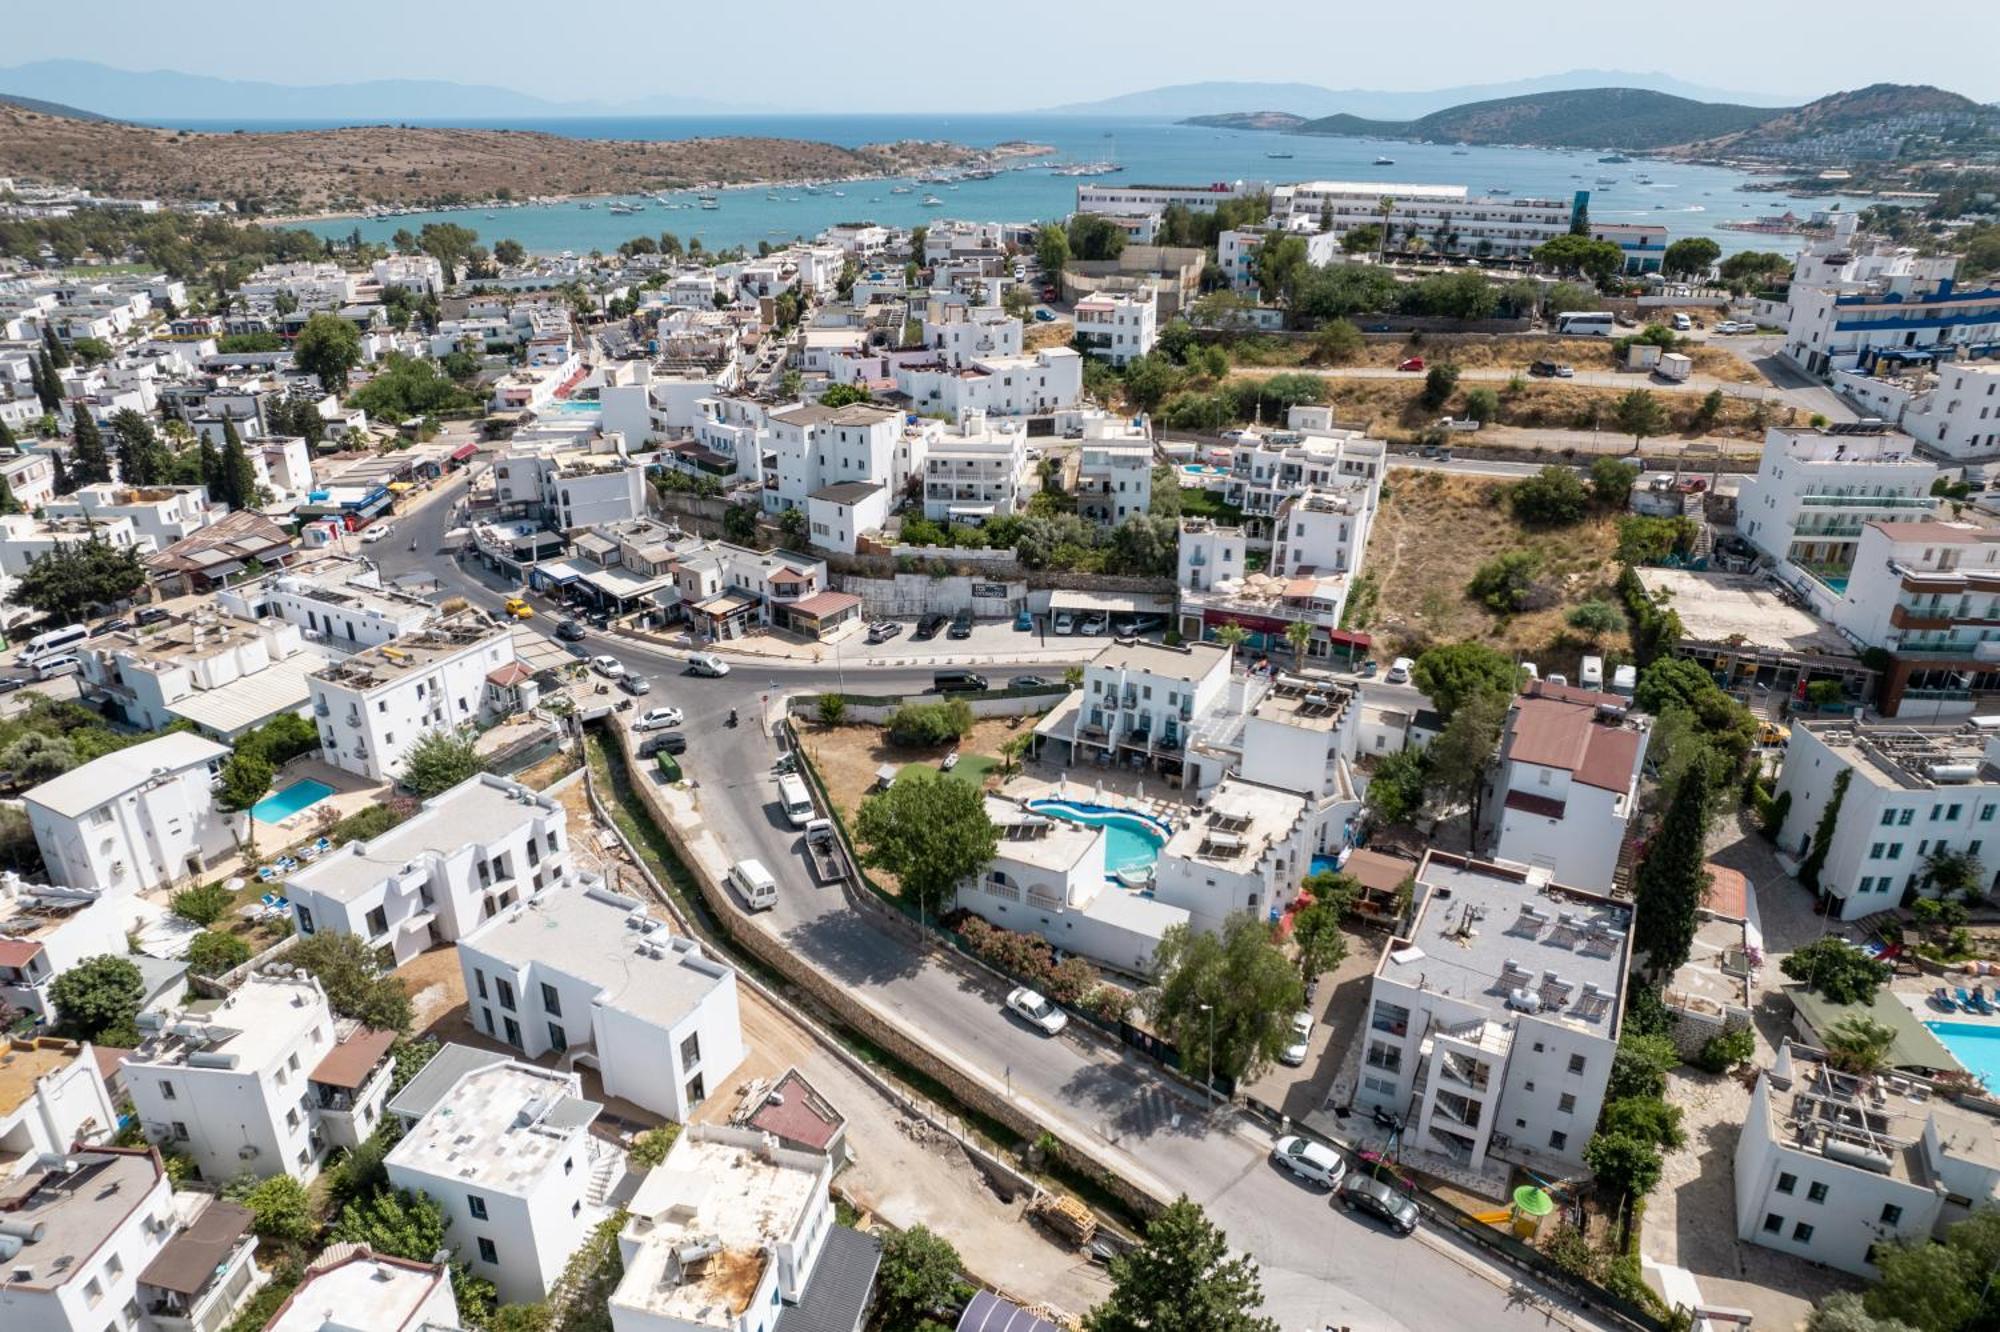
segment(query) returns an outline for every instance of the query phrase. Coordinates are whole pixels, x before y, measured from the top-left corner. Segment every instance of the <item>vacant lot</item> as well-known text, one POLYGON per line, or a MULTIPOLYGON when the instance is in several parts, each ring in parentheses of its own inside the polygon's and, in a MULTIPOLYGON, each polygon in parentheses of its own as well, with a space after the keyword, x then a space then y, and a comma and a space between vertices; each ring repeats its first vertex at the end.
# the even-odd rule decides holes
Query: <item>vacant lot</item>
MULTIPOLYGON (((1434 472, 1395 477, 1385 488, 1381 510, 1370 538, 1365 577, 1376 582, 1375 608, 1366 624, 1353 625, 1377 635, 1377 656, 1409 655, 1429 644, 1474 639, 1508 651, 1520 650, 1547 669, 1568 670, 1590 646, 1564 625, 1567 609, 1594 596, 1614 600, 1609 586, 1617 573, 1615 515, 1601 513, 1571 528, 1528 531, 1514 521, 1503 499, 1508 484, 1434 472), (1532 549, 1543 557, 1539 579, 1555 591, 1558 604, 1547 610, 1502 617, 1466 596, 1466 585, 1477 565, 1512 549, 1532 549)), ((1608 635, 1605 646, 1623 643, 1623 635, 1608 635)))
MULTIPOLYGON (((1568 364, 1580 371, 1611 371, 1619 368, 1609 339, 1435 334, 1427 334, 1403 339, 1372 337, 1359 357, 1348 365, 1389 369, 1412 356, 1422 355, 1428 362, 1448 361, 1465 369, 1514 369, 1525 373, 1532 361, 1546 359, 1568 364)), ((1243 339, 1231 348, 1233 362, 1244 368, 1282 368, 1311 363, 1309 339, 1267 336, 1243 339)), ((1694 344, 1681 349, 1693 360, 1695 373, 1723 382, 1764 383, 1757 371, 1725 347, 1694 344)), ((1356 321, 1365 326, 1367 318, 1356 321)))

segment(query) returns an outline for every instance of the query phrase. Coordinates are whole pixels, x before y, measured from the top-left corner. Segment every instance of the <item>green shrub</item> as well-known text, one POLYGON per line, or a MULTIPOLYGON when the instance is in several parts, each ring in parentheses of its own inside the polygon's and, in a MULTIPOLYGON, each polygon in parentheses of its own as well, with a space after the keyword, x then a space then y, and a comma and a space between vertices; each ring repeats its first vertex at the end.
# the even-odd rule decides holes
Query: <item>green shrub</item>
POLYGON ((962 698, 930 703, 904 704, 891 714, 886 724, 887 734, 893 743, 914 746, 935 746, 959 739, 972 729, 974 719, 969 705, 962 698))
POLYGON ((1755 1052, 1754 1034, 1748 1027, 1730 1030, 1712 1037, 1705 1043, 1692 1061, 1696 1067, 1711 1073, 1724 1073, 1752 1058, 1755 1052))

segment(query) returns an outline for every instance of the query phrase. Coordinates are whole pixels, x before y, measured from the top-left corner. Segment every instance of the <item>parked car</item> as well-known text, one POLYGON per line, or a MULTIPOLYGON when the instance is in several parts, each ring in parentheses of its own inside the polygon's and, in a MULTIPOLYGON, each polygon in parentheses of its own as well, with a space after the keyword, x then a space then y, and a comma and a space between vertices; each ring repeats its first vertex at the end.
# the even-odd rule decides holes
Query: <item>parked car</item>
POLYGON ((983 675, 964 670, 949 670, 935 672, 931 691, 941 693, 964 692, 984 692, 988 687, 988 681, 983 675))
POLYGON ((676 755, 682 754, 687 750, 688 740, 685 732, 677 730, 650 733, 639 747, 639 753, 642 758, 651 756, 657 753, 664 753, 676 755))
POLYGON ((1059 1034, 1067 1025, 1068 1015, 1044 996, 1026 987, 1017 987, 1006 996, 1006 1007, 1045 1035, 1053 1036, 1059 1034))
POLYGON ((1034 689, 1051 687, 1059 682, 1045 677, 1034 675, 1021 675, 1009 678, 1008 689, 1034 689))
POLYGON ((881 620, 870 624, 867 635, 867 641, 871 643, 885 642, 899 635, 904 627, 899 623, 887 620, 881 620))
POLYGON ((1075 617, 1073 613, 1068 611, 1060 611, 1055 613, 1052 622, 1053 631, 1059 635, 1071 635, 1075 629, 1075 617))
POLYGON ((951 620, 947 638, 954 640, 966 640, 972 635, 974 620, 971 610, 967 608, 959 611, 951 620))
POLYGON ((1336 1200, 1346 1210, 1367 1212, 1384 1221, 1401 1234, 1410 1235, 1417 1227, 1420 1216, 1419 1209, 1411 1198, 1393 1185, 1372 1177, 1356 1173, 1345 1178, 1338 1189, 1336 1200))
POLYGON ((688 658, 688 668, 691 673, 709 677, 721 677, 729 674, 730 666, 726 661, 712 654, 702 653, 694 653, 688 658))
POLYGON ((393 534, 393 523, 379 523, 367 528, 361 535, 360 541, 364 544, 376 544, 393 534))
POLYGON ((1024 609, 1017 613, 1014 623, 1014 630, 1021 632, 1031 632, 1034 627, 1034 617, 1032 612, 1024 609))
POLYGON ((1568 364, 1558 363, 1555 368, 1554 372, 1554 376, 1558 378, 1573 378, 1575 373, 1574 368, 1568 364))
POLYGON ((1415 662, 1407 657, 1397 657, 1393 661, 1385 677, 1385 682, 1391 684, 1405 684, 1409 682, 1415 662))
POLYGON ((1164 621, 1161 617, 1152 615, 1136 615, 1114 619, 1112 627, 1114 634, 1121 637, 1137 636, 1157 631, 1164 626, 1164 621))
POLYGON ((642 715, 633 723, 633 729, 640 732, 666 729, 682 725, 683 719, 682 711, 676 707, 669 706, 652 708, 642 715))
POLYGON ((1529 375, 1540 377, 1555 377, 1557 373, 1557 363, 1549 360, 1536 360, 1529 366, 1529 375))
POLYGON ((1107 633, 1109 628, 1109 616, 1100 612, 1091 614, 1080 620, 1077 626, 1077 633, 1086 636, 1101 636, 1107 633))
POLYGON ((606 654, 596 656, 591 659, 591 668, 600 675, 608 679, 617 679, 625 673, 622 664, 615 656, 606 654))
POLYGON ((1271 1155, 1274 1162, 1301 1178, 1329 1189, 1337 1189, 1346 1173, 1345 1162, 1333 1148, 1295 1135, 1288 1135, 1277 1140, 1273 1145, 1271 1155))
POLYGON ((1422 356, 1412 356, 1398 363, 1397 367, 1398 371, 1419 372, 1426 370, 1426 362, 1422 356))
POLYGON ((1308 1056, 1310 1035, 1313 1025, 1313 1020, 1309 1012, 1302 1010, 1293 1015, 1291 1022, 1291 1040, 1279 1056, 1280 1062, 1292 1067, 1303 1066, 1308 1056))
POLYGON ((933 638, 948 623, 949 617, 939 613, 930 613, 920 617, 913 634, 913 639, 926 640, 933 638))
POLYGON ((1754 322, 1730 320, 1725 320, 1717 323, 1712 331, 1718 334, 1748 334, 1757 332, 1757 326, 1754 322))
POLYGON ((586 635, 586 630, 582 623, 574 619, 565 619, 556 626, 555 635, 558 639, 569 642, 581 641, 586 635))
POLYGON ((1055 313, 1045 308, 1036 308, 1033 313, 1033 319, 1037 322, 1054 322, 1057 317, 1055 313))
POLYGON ((511 596, 505 599, 504 610, 509 617, 519 620, 532 619, 534 614, 533 608, 521 598, 517 596, 511 596))
POLYGON ((93 638, 104 635, 129 629, 133 626, 131 621, 124 618, 115 618, 103 622, 92 629, 89 636, 93 638))
POLYGON ((643 696, 650 693, 651 686, 650 682, 646 677, 630 673, 626 673, 617 678, 619 688, 630 695, 643 696))
POLYGON ((1365 658, 1354 668, 1354 672, 1359 678, 1367 679, 1375 677, 1379 669, 1379 664, 1374 658, 1365 658))
POLYGON ((137 626, 146 626, 170 619, 172 614, 164 608, 155 606, 149 606, 138 610, 132 618, 137 626))

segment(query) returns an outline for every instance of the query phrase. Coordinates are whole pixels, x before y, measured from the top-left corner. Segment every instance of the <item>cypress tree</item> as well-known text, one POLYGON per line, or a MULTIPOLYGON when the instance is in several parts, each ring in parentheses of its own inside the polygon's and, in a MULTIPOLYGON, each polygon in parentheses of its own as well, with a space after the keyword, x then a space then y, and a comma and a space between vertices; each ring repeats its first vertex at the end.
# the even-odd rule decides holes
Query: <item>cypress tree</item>
POLYGON ((48 351, 44 349, 39 354, 35 363, 35 386, 38 397, 45 412, 57 412, 63 400, 63 390, 60 376, 48 351))
POLYGON ((43 328, 43 339, 47 353, 56 369, 66 368, 70 363, 70 352, 55 335, 52 325, 44 323, 43 328))
POLYGON ((83 485, 112 480, 112 467, 102 436, 88 408, 79 403, 73 414, 74 422, 72 457, 73 461, 72 474, 76 484, 83 485))
POLYGON ((15 436, 4 420, 0 420, 0 449, 13 450, 17 448, 17 441, 15 436))
POLYGON ((4 474, 0 474, 0 515, 16 514, 23 512, 23 507, 12 493, 11 488, 4 474))
POLYGON ((257 486, 255 470, 249 459, 231 418, 224 416, 224 443, 221 454, 221 498, 233 509, 249 508, 254 503, 257 486))
POLYGON ((198 445, 201 479, 211 499, 219 501, 223 498, 224 473, 221 452, 205 432, 198 445))
POLYGON ((1710 762, 1699 760, 1689 763, 1675 787, 1662 824, 1650 842, 1636 877, 1636 911, 1634 947, 1647 953, 1649 971, 1658 979, 1669 975, 1688 959, 1697 921, 1696 913, 1708 883, 1705 861, 1705 836, 1710 814, 1710 762))

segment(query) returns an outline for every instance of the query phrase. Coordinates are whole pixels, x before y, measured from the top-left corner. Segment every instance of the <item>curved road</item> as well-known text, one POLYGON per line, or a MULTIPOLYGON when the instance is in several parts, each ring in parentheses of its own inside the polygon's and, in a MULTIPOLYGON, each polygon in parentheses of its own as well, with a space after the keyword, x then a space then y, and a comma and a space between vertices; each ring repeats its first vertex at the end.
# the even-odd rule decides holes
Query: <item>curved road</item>
MULTIPOLYGON (((931 1043, 981 1067, 993 1080, 1108 1158, 1200 1202, 1231 1240, 1261 1263, 1267 1310, 1286 1332, 1318 1332, 1321 1328, 1520 1331, 1549 1326, 1542 1307, 1509 1297, 1506 1278, 1469 1270, 1455 1241, 1427 1232, 1406 1240, 1349 1216, 1268 1163, 1269 1138, 1228 1113, 1211 1118, 1199 1098, 1157 1074, 1143 1060, 1077 1034, 1050 1041, 1002 1014, 999 992, 970 970, 912 950, 847 905, 838 887, 810 887, 796 835, 778 810, 769 771, 777 746, 754 722, 769 690, 819 690, 836 685, 836 670, 823 664, 738 664, 719 681, 688 676, 679 660, 647 644, 593 633, 585 646, 610 651, 653 682, 653 692, 634 705, 676 703, 687 715, 687 768, 700 781, 702 815, 733 854, 761 858, 785 886, 776 909, 755 917, 824 973, 859 991, 931 1043), (724 722, 731 706, 744 723, 732 731, 724 722)), ((507 588, 485 573, 438 554, 451 504, 440 499, 404 518, 377 557, 386 577, 423 569, 434 573, 446 588, 497 614, 507 588)), ((930 669, 848 665, 869 691, 919 690, 930 684, 930 669)), ((551 623, 540 616, 528 624, 540 631, 551 623)))

